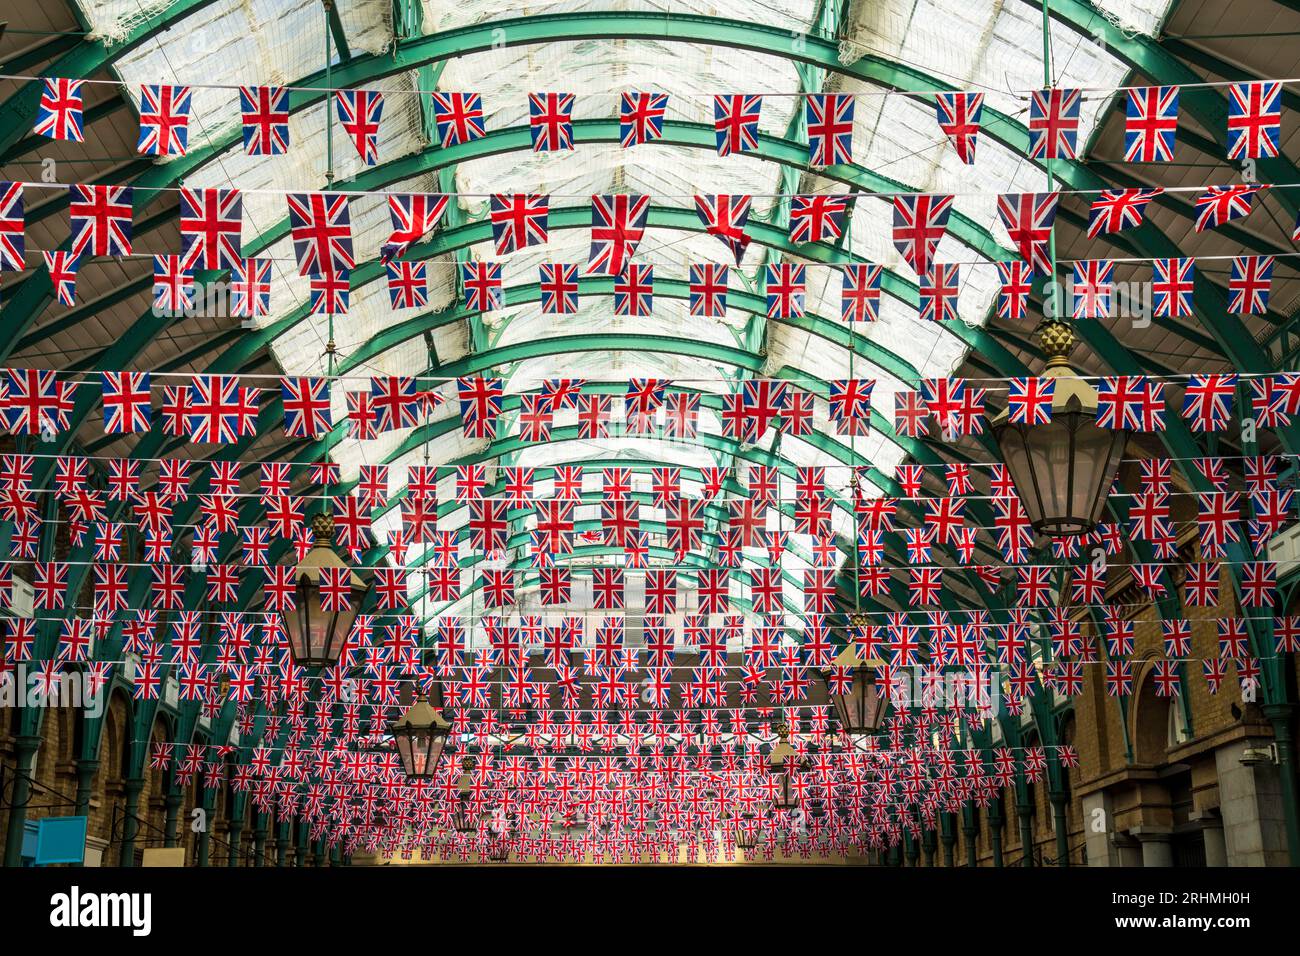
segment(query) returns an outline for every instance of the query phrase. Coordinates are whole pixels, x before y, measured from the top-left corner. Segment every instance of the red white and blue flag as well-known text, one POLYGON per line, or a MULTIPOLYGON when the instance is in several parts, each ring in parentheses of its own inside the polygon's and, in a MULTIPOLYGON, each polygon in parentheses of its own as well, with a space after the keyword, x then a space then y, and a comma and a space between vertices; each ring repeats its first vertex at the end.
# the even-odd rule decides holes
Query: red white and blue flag
POLYGON ((182 257, 175 255, 154 255, 153 294, 153 309, 166 315, 177 316, 194 307, 194 295, 195 285, 192 271, 186 268, 182 257))
POLYGON ((620 119, 620 140, 623 148, 655 141, 663 138, 663 125, 669 95, 663 93, 623 92, 621 96, 620 119))
POLYGON ((1278 81, 1238 83, 1229 86, 1227 126, 1227 159, 1270 158, 1279 155, 1279 144, 1282 82, 1278 81))
POLYGON ((1126 429, 1145 432, 1165 429, 1165 409, 1162 382, 1152 381, 1145 376, 1117 376, 1102 378, 1098 385, 1098 426, 1113 429, 1126 429))
POLYGON ((75 290, 79 259, 68 250, 57 250, 43 252, 44 262, 57 298, 62 305, 71 306, 75 304, 75 290))
POLYGON ((141 154, 159 156, 177 156, 185 154, 187 147, 188 127, 192 99, 190 86, 148 85, 141 86, 139 135, 137 150, 141 154))
POLYGON ((1251 212, 1253 196, 1264 187, 1258 185, 1242 184, 1223 186, 1210 186, 1195 199, 1196 219, 1196 232, 1204 231, 1245 216, 1251 212))
POLYGON ((822 93, 809 95, 806 99, 805 117, 809 143, 809 162, 811 166, 822 167, 851 162, 851 148, 854 123, 854 95, 847 93, 822 93))
POLYGON ((936 107, 938 123, 942 131, 953 145, 961 161, 968 165, 974 163, 982 110, 983 94, 970 92, 948 92, 936 94, 936 107))
POLYGON ((271 260, 263 258, 240 259, 234 266, 230 291, 230 313, 232 317, 243 318, 252 318, 269 314, 269 307, 271 276, 271 260))
POLYGON ((1000 283, 997 304, 997 313, 1000 318, 1012 320, 1022 320, 1027 312, 1032 286, 1034 271, 1032 266, 1023 259, 1009 262, 997 262, 997 269, 1000 283))
POLYGON ((531 93, 528 98, 529 108, 529 126, 533 151, 573 150, 572 113, 575 98, 573 94, 549 93, 531 93))
POLYGON ((804 264, 783 262, 769 264, 766 271, 767 318, 786 320, 803 316, 805 312, 806 288, 804 264))
POLYGON ((1051 275, 1049 244, 1059 200, 1059 193, 1043 193, 1003 194, 998 198, 998 213, 1010 239, 1034 274, 1051 275))
POLYGON ((1073 319, 1100 319, 1111 315, 1113 284, 1113 262, 1109 260, 1081 260, 1075 262, 1073 268, 1073 319))
POLYGON ((313 439, 329 432, 332 427, 332 418, 329 387, 329 382, 323 378, 299 376, 281 378, 281 400, 285 418, 285 430, 288 437, 313 439))
POLYGON ((426 263, 401 260, 390 260, 385 265, 391 307, 396 310, 422 308, 428 305, 428 288, 426 263))
POLYGON ((290 218, 290 231, 300 276, 311 276, 351 271, 355 266, 348 197, 342 194, 308 193, 290 193, 286 196, 290 218))
POLYGON ((1075 159, 1080 118, 1081 95, 1078 89, 1049 89, 1034 92, 1031 97, 1028 126, 1030 159, 1075 159))
POLYGON ((592 195, 592 214, 591 243, 586 273, 617 276, 622 273, 644 235, 650 204, 649 196, 620 194, 592 195))
POLYGON ((572 264, 544 263, 539 268, 539 282, 541 293, 541 311, 545 314, 573 314, 578 311, 579 299, 577 266, 572 264))
POLYGON ((1213 374, 1194 374, 1190 376, 1184 394, 1182 416, 1188 423, 1190 429, 1195 432, 1214 432, 1226 430, 1230 424, 1232 403, 1238 382, 1238 375, 1229 373, 1213 374))
POLYGON ((744 195, 696 195, 694 199, 697 213, 708 234, 717 237, 729 248, 738 266, 752 238, 744 231, 751 205, 751 197, 744 195))
POLYGON ((924 277, 929 270, 935 250, 945 233, 954 198, 950 195, 907 195, 894 197, 892 242, 919 277, 924 277))
POLYGON ((485 136, 484 117, 481 94, 475 93, 447 92, 432 92, 431 98, 438 141, 444 148, 474 141, 485 136))
POLYGON ((1055 378, 1022 377, 1009 379, 1008 404, 1008 420, 1011 424, 1032 425, 1048 425, 1052 419, 1052 403, 1054 395, 1055 378))
POLYGON ((720 156, 758 151, 758 125, 761 111, 762 97, 757 95, 729 94, 714 96, 714 121, 717 151, 720 156))
POLYGON ((58 379, 53 371, 31 369, 11 368, 5 370, 3 382, 6 386, 2 408, 9 430, 16 434, 34 436, 49 432, 57 433, 67 428, 73 407, 73 384, 58 379))
POLYGON ((1125 162, 1170 162, 1174 155, 1179 106, 1179 87, 1166 86, 1131 89, 1127 91, 1125 134, 1125 162))
POLYGON ((960 290, 960 280, 959 265, 955 263, 942 263, 934 262, 919 283, 919 314, 923 321, 950 321, 958 319, 958 301, 960 290))
POLYGON ((23 184, 19 182, 0 182, 0 270, 20 271, 24 269, 25 245, 25 223, 23 193, 23 184))
POLYGON ((108 371, 102 373, 102 396, 104 429, 107 434, 137 433, 149 430, 151 405, 150 394, 150 376, 148 372, 108 371))
POLYGON ((488 379, 480 377, 463 377, 457 380, 458 396, 464 434, 469 438, 495 440, 497 432, 497 420, 501 413, 504 399, 503 382, 499 379, 488 379))
POLYGON ((621 274, 616 277, 614 283, 614 300, 615 314, 621 316, 649 316, 653 310, 653 284, 654 266, 647 264, 628 263, 621 274))
POLYGON ((337 114, 341 125, 365 165, 375 165, 377 161, 377 142, 384 102, 382 93, 371 90, 336 90, 335 95, 337 114))
POLYGON ((343 315, 348 313, 350 301, 350 270, 342 269, 335 272, 323 272, 311 275, 309 279, 309 309, 312 314, 343 315))
POLYGON ((879 319, 881 292, 882 266, 869 263, 859 263, 842 266, 841 319, 846 322, 873 322, 879 319))
POLYGON ((500 308, 504 300, 501 263, 476 261, 462 263, 462 280, 467 308, 472 311, 487 312, 500 308))
POLYGON ((1229 313, 1240 315, 1266 315, 1271 286, 1275 256, 1238 256, 1233 258, 1228 286, 1229 298, 1227 309, 1229 313))
POLYGON ((131 255, 132 219, 132 187, 73 184, 69 186, 71 231, 70 250, 73 257, 78 258, 86 254, 93 256, 125 257, 131 255))
POLYGON ((548 241, 548 225, 549 199, 548 195, 524 194, 495 194, 491 197, 489 215, 497 255, 505 255, 529 246, 544 244, 548 241))
POLYGON ((180 218, 181 252, 187 269, 232 269, 241 260, 242 202, 241 192, 231 189, 198 189, 182 188, 180 192, 180 218))
POLYGON ((689 270, 689 310, 691 315, 714 318, 724 317, 726 313, 729 270, 727 265, 712 263, 692 263, 689 270))
POLYGON ((870 433, 870 422, 871 398, 875 382, 870 379, 850 379, 829 381, 828 405, 830 421, 838 425, 838 434, 862 436, 870 433))
POLYGON ((197 375, 189 389, 185 423, 190 440, 199 443, 234 444, 241 437, 255 435, 257 412, 255 390, 241 386, 237 377, 218 375, 197 375))
POLYGON ((382 432, 415 427, 418 423, 420 408, 420 396, 416 379, 408 376, 380 376, 371 379, 370 406, 376 417, 376 428, 382 432))
POLYGON ((289 90, 283 87, 273 86, 240 87, 240 107, 243 142, 246 154, 257 156, 281 155, 287 152, 290 144, 289 122, 289 90))
POLYGON ((843 233, 843 222, 848 208, 849 196, 817 194, 793 196, 791 200, 789 237, 792 242, 818 242, 838 240, 843 233))
POLYGON ((446 194, 421 194, 393 194, 388 196, 388 201, 392 232, 387 240, 381 247, 381 261, 386 262, 404 255, 411 246, 418 242, 435 228, 447 210, 449 198, 446 194))
POLYGON ((79 142, 84 142, 82 87, 85 81, 80 79, 48 78, 44 80, 43 90, 38 105, 34 133, 52 139, 79 142))
POLYGON ((1194 258, 1185 257, 1153 260, 1152 298, 1154 314, 1159 317, 1174 318, 1185 318, 1193 315, 1193 302, 1195 267, 1194 258))
POLYGON ((1090 206, 1087 236, 1095 239, 1098 235, 1115 233, 1142 225, 1146 205, 1164 192, 1163 188, 1158 187, 1144 188, 1129 188, 1106 190, 1100 193, 1090 206))

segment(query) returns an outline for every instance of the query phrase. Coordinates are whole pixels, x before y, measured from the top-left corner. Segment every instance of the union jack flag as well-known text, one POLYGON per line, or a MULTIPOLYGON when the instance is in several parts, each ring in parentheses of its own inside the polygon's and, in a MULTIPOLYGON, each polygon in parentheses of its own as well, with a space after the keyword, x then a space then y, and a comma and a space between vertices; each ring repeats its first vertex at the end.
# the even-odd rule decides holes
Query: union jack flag
POLYGON ((355 266, 348 197, 341 194, 307 193, 289 193, 287 197, 290 219, 290 231, 300 275, 308 276, 352 270, 355 266))
POLYGON ((1192 374, 1189 379, 1184 394, 1182 415, 1193 432, 1213 432, 1225 430, 1230 423, 1232 402, 1238 381, 1237 374, 1192 374))
POLYGON ((365 165, 374 165, 377 161, 377 142, 384 102, 382 93, 370 90, 335 90, 335 99, 338 117, 344 130, 352 141, 360 158, 365 165))
POLYGON ((1227 158, 1234 159, 1276 157, 1279 153, 1279 143, 1282 82, 1262 82, 1238 83, 1229 87, 1229 96, 1227 124, 1227 158))
POLYGON ((644 234, 650 203, 649 197, 644 195, 605 194, 592 196, 592 221, 589 260, 586 272, 618 276, 631 258, 644 234))
POLYGON ((974 164, 975 153, 982 112, 983 93, 949 92, 936 94, 936 107, 939 126, 953 145, 964 164, 974 164))
POLYGON ((348 313, 350 300, 350 270, 342 269, 335 272, 323 272, 309 276, 310 310, 312 314, 343 315, 348 313))
POLYGON ((533 151, 573 150, 572 120, 571 115, 575 99, 573 94, 547 93, 530 93, 529 98, 529 125, 533 151))
POLYGON ((1275 256, 1239 256, 1233 258, 1228 287, 1229 293, 1228 312, 1232 314, 1242 314, 1259 315, 1266 314, 1275 260, 1275 256))
POLYGON ((732 424, 731 437, 747 442, 756 442, 770 426, 779 424, 783 412, 789 405, 789 383, 763 379, 745 381, 738 401, 740 427, 736 428, 732 424))
POLYGON ((1075 159, 1080 116, 1081 95, 1078 89, 1050 89, 1033 92, 1031 99, 1028 127, 1030 143, 1030 159, 1075 159))
POLYGON ((717 237, 730 249, 738 266, 752 238, 744 231, 750 210, 751 197, 744 195, 695 195, 696 212, 705 228, 706 233, 717 237))
POLYGON ((840 238, 843 231, 842 226, 848 205, 849 197, 819 194, 792 196, 790 215, 790 241, 795 242, 812 242, 833 241, 840 238))
POLYGON ((477 93, 456 93, 432 92, 431 97, 437 133, 440 144, 444 148, 473 141, 485 137, 484 117, 481 95, 477 93))
POLYGON ((804 265, 784 262, 769 264, 766 271, 767 318, 786 320, 803 316, 805 312, 806 286, 804 265))
POLYGON ((1033 425, 1045 425, 1051 422, 1055 382, 1055 378, 1022 377, 1009 379, 1008 406, 1008 420, 1010 424, 1033 425))
POLYGON ((186 427, 190 440, 197 443, 230 444, 245 436, 256 434, 257 403, 254 389, 240 386, 236 377, 221 375, 197 375, 189 389, 186 413, 186 427))
POLYGON ((289 92, 285 87, 271 86, 240 87, 240 105, 243 142, 246 153, 253 156, 282 155, 288 151, 290 142, 289 123, 289 92))
POLYGON ((0 182, 0 270, 8 270, 21 271, 24 267, 25 246, 24 235, 25 226, 23 192, 23 183, 0 182))
POLYGON ((386 264, 387 282, 391 307, 396 309, 424 308, 428 302, 427 273, 425 262, 395 261, 390 260, 386 264))
POLYGON ((841 319, 847 323, 878 321, 881 295, 882 266, 868 263, 848 264, 843 267, 841 299, 841 319))
POLYGON ((1157 259, 1153 261, 1153 278, 1152 289, 1154 315, 1161 317, 1190 317, 1193 313, 1194 273, 1194 258, 1157 259))
POLYGON ((186 268, 182 257, 174 255, 154 255, 153 308, 165 314, 177 316, 194 307, 194 281, 192 272, 186 268))
POLYGON ((692 263, 689 272, 689 310, 691 315, 714 318, 725 317, 728 285, 729 267, 725 265, 712 263, 692 263))
POLYGON ((951 210, 953 197, 949 195, 909 195, 893 197, 893 243, 919 277, 924 277, 928 272, 937 245, 944 235, 951 210))
POLYGON ((463 377, 457 380, 458 395, 464 433, 469 438, 495 440, 497 431, 497 421, 502 409, 504 397, 502 380, 477 377, 463 377))
POLYGON ((549 197, 545 195, 505 194, 493 194, 490 203, 490 218, 497 255, 505 255, 525 247, 544 244, 548 241, 548 223, 549 197))
POLYGON ((149 372, 107 371, 102 374, 102 394, 104 429, 107 434, 135 433, 150 430, 150 377, 149 372))
POLYGON ((1139 227, 1142 223, 1145 206, 1164 191, 1161 187, 1135 188, 1104 190, 1091 204, 1087 234, 1089 238, 1095 238, 1099 235, 1116 233, 1126 229, 1139 227))
POLYGON ((462 280, 466 301, 466 307, 472 311, 487 312, 500 308, 503 301, 503 288, 501 264, 494 262, 467 262, 462 264, 462 280))
POLYGON ((714 96, 714 120, 717 151, 721 157, 734 153, 753 152, 758 148, 758 124, 761 111, 762 97, 757 95, 730 94, 714 96))
POLYGON ((1127 90, 1125 137, 1125 162, 1167 162, 1173 160, 1179 105, 1179 87, 1147 87, 1127 90))
POLYGON ((1000 283, 997 305, 997 313, 1000 318, 1015 320, 1023 319, 1027 311, 1032 286, 1033 268, 1028 262, 1021 260, 1007 262, 998 262, 997 267, 1000 283))
POLYGON ((180 192, 180 218, 181 252, 186 268, 220 269, 233 268, 241 257, 242 199, 239 190, 223 189, 196 189, 182 188, 180 192))
POLYGON ((348 428, 348 437, 359 440, 373 440, 379 435, 376 426, 377 416, 371 402, 370 392, 347 392, 344 397, 347 406, 348 428))
POLYGON ((1059 193, 1046 193, 1004 194, 999 196, 998 209, 1001 220, 1011 240, 1017 247, 1023 260, 1028 263, 1033 273, 1051 275, 1049 244, 1059 199, 1059 193))
POLYGON ((44 80, 43 90, 38 105, 34 133, 52 139, 79 142, 84 142, 82 88, 84 80, 61 78, 49 78, 44 80))
POLYGON ((1144 432, 1163 430, 1165 412, 1163 390, 1163 383, 1150 381, 1146 376, 1118 376, 1103 378, 1098 384, 1098 414, 1097 423, 1099 427, 1115 429, 1127 429, 1144 432))
POLYGON ((1099 319, 1111 315, 1113 283, 1113 262, 1109 260, 1082 260, 1074 263, 1073 272, 1073 318, 1078 319, 1099 319))
POLYGON ((652 418, 663 404, 665 394, 670 381, 662 379, 635 378, 630 380, 624 401, 625 419, 629 422, 638 422, 643 423, 652 418))
POLYGON ((137 151, 142 154, 159 156, 184 155, 187 147, 188 126, 191 103, 191 90, 189 86, 143 85, 141 89, 140 108, 140 125, 137 151))
POLYGON ((235 263, 232 273, 232 283, 230 293, 230 313, 232 317, 243 318, 269 315, 270 284, 271 276, 271 260, 259 258, 240 259, 235 263))
POLYGON ((1198 232, 1217 227, 1222 224, 1246 216, 1251 212, 1253 196, 1263 187, 1256 185, 1237 184, 1225 186, 1210 186, 1194 201, 1197 215, 1196 228, 1198 232))
POLYGON ((854 95, 846 93, 814 94, 806 98, 805 117, 809 141, 809 163, 815 167, 822 167, 851 162, 851 148, 854 123, 854 95))
POLYGON ((629 148, 634 145, 648 143, 662 138, 668 95, 663 93, 625 92, 621 94, 620 123, 620 140, 623 148, 629 148))
POLYGON ((13 434, 42 434, 46 432, 60 432, 67 428, 73 409, 73 385, 58 378, 49 369, 23 368, 5 368, 4 384, 9 386, 4 391, 4 420, 13 434))
POLYGON ((653 312, 653 284, 654 266, 645 264, 628 263, 622 273, 615 278, 614 287, 615 314, 622 316, 647 316, 653 312))
POLYGON ((132 215, 132 187, 73 184, 69 186, 71 231, 70 250, 73 257, 79 258, 88 251, 91 256, 125 257, 131 255, 132 215))
POLYGON ((539 268, 539 280, 542 296, 542 313, 547 314, 572 314, 577 312, 579 300, 577 266, 572 264, 544 263, 539 268))
POLYGON ((931 264, 929 271, 922 278, 919 285, 919 306, 920 318, 924 321, 949 321, 958 319, 958 301, 960 290, 959 264, 953 263, 935 263, 931 264))
POLYGON ((875 382, 870 379, 830 380, 828 399, 830 420, 839 426, 838 433, 842 435, 868 435, 870 430, 871 397, 875 382))
POLYGON ((288 437, 313 439, 330 431, 332 427, 332 418, 329 387, 329 382, 321 377, 281 377, 281 395, 285 421, 285 430, 288 437))
POLYGON ((381 261, 386 262, 404 255, 410 247, 434 229, 445 213, 450 199, 446 194, 422 194, 393 194, 388 197, 389 209, 392 231, 388 239, 381 247, 381 261))
POLYGON ((394 376, 372 377, 370 396, 370 405, 376 415, 376 428, 381 432, 404 428, 411 428, 417 425, 420 406, 417 383, 414 377, 394 376))
POLYGON ((582 388, 586 383, 586 379, 574 378, 547 379, 542 384, 541 392, 553 410, 568 409, 576 409, 582 388))
POLYGON ((74 305, 76 281, 79 259, 70 252, 65 250, 43 252, 44 261, 59 303, 68 306, 74 305))

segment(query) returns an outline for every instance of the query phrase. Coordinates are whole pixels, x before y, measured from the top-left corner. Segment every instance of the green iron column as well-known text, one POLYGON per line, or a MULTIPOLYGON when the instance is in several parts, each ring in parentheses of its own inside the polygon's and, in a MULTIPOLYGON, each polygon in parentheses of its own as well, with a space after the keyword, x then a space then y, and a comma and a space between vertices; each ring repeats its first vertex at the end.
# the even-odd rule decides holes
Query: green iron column
POLYGON ((1061 867, 1069 866, 1069 840, 1067 815, 1068 795, 1064 790, 1051 790, 1048 795, 1052 806, 1055 831, 1056 849, 1058 858, 1057 865, 1061 867))
POLYGON ((79 759, 75 763, 76 775, 75 814, 81 816, 88 816, 95 775, 99 769, 100 761, 92 759, 79 759))
POLYGON ((228 820, 228 838, 229 842, 227 860, 227 867, 238 867, 243 829, 243 815, 241 806, 241 812, 237 814, 232 814, 228 820))
POLYGON ((119 865, 123 867, 131 867, 135 865, 134 852, 139 829, 139 803, 144 784, 143 778, 131 777, 123 781, 125 799, 123 821, 123 832, 120 850, 119 865))
POLYGON ((265 848, 267 833, 267 815, 262 811, 257 809, 254 813, 253 844, 253 867, 261 867, 265 865, 265 848))
POLYGON ((988 818, 990 829, 990 839, 992 854, 992 863, 994 867, 1000 868, 1004 865, 1002 839, 1002 827, 1004 821, 1000 799, 988 808, 988 818))
POLYGON ((21 852, 25 829, 27 808, 31 798, 31 776, 35 757, 42 739, 34 735, 17 736, 14 743, 15 763, 4 854, 4 867, 18 867, 21 863, 21 852))
POLYGON ((953 813, 945 812, 941 816, 941 839, 943 850, 944 867, 955 868, 956 821, 953 813))
POLYGON ((164 797, 164 846, 168 848, 175 848, 178 844, 178 834, 179 812, 182 802, 182 794, 174 787, 169 788, 164 797))
POLYGON ((1017 801, 1017 812, 1022 850, 1022 867, 1033 867, 1033 849, 1034 845, 1033 826, 1033 805, 1026 799, 1017 801))
POLYGON ((1292 728, 1296 707, 1293 702, 1262 704, 1261 709, 1272 725, 1278 756, 1278 767, 1281 785, 1285 827, 1287 836, 1290 866, 1300 866, 1300 798, 1298 794, 1295 743, 1292 728))

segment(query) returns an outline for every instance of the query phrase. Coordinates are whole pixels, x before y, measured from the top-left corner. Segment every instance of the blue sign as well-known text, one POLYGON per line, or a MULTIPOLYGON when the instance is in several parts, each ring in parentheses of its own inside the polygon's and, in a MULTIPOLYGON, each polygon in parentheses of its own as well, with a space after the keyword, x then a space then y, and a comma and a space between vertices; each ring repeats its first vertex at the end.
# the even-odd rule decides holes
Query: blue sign
POLYGON ((38 821, 35 860, 37 866, 64 863, 83 864, 88 822, 87 816, 44 817, 38 821))

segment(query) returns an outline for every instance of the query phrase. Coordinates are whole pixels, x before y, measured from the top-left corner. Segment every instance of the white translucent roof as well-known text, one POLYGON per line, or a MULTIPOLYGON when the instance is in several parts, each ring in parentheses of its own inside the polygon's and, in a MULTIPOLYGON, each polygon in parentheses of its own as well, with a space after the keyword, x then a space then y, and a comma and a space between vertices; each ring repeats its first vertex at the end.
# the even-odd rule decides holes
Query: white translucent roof
MULTIPOLYGON (((529 92, 574 93, 574 119, 617 118, 619 93, 634 90, 668 93, 668 120, 710 125, 714 93, 763 93, 762 132, 806 142, 800 118, 804 85, 857 94, 852 160, 912 190, 956 195, 954 210, 1010 248, 996 212, 997 193, 1045 190, 1043 171, 984 134, 973 167, 962 164, 937 127, 932 101, 891 95, 872 83, 800 69, 791 58, 697 42, 585 38, 496 48, 444 61, 435 73, 440 90, 481 92, 489 130, 526 126, 529 92)), ((1028 4, 972 4, 959 0, 852 2, 837 34, 843 64, 868 54, 909 68, 937 86, 984 91, 986 108, 1026 121, 1025 91, 1043 87, 1106 87, 1123 83, 1126 67, 1093 37, 1052 21, 1053 76, 1043 82, 1041 13, 1028 4)), ((552 209, 588 209, 591 193, 647 193, 655 206, 691 210, 696 193, 753 194, 752 222, 783 226, 781 166, 751 155, 718 156, 711 150, 649 143, 627 151, 607 142, 560 153, 516 152, 464 161, 451 173, 461 216, 471 222, 484 219, 490 192, 548 193, 552 209)), ((116 64, 122 80, 133 86, 145 82, 292 83, 321 69, 325 16, 318 0, 219 0, 184 21, 184 28, 141 44, 116 64)), ((692 318, 684 300, 657 297, 649 318, 617 317, 610 296, 584 295, 576 316, 545 315, 537 302, 514 305, 481 318, 487 349, 528 345, 563 336, 636 333, 735 349, 755 317, 733 306, 723 320, 692 318)), ((486 0, 422 0, 422 31, 429 34, 516 17, 589 11, 697 14, 820 36, 818 0, 573 0, 508 7, 486 0)), ((326 189, 323 104, 294 114, 287 156, 249 158, 237 144, 189 175, 188 185, 245 188, 245 243, 282 223, 286 214, 281 192, 326 189)), ((494 366, 510 395, 537 389, 549 377, 579 377, 610 384, 641 376, 669 379, 706 393, 730 392, 747 372, 709 358, 653 351, 578 351, 559 346, 556 352, 494 366)), ((875 378, 875 406, 890 418, 895 392, 910 385, 825 336, 774 321, 767 326, 760 374, 788 378, 795 386, 839 378, 875 378)), ((926 378, 947 376, 963 361, 966 346, 950 329, 920 321, 913 306, 885 295, 879 321, 854 330, 926 378)), ((561 441, 516 452, 505 464, 538 467, 600 459, 671 463, 693 468, 732 464, 730 457, 706 446, 619 435, 600 441, 561 441)), ((840 462, 859 455, 889 474, 905 451, 882 435, 838 439, 820 398, 815 403, 815 428, 838 446, 838 456, 788 435, 774 447, 793 466, 825 465, 831 494, 845 498, 851 473, 840 462)), ((371 442, 341 441, 333 451, 348 477, 365 463, 390 462, 394 491, 403 485, 407 464, 449 464, 486 448, 454 428, 400 458, 395 455, 410 433, 390 432, 371 442)), ((386 96, 378 153, 385 163, 430 148, 414 71, 375 82, 386 96)), ((691 262, 728 261, 719 241, 699 233, 651 227, 635 259, 655 266, 655 279, 685 281, 691 262)), ((863 196, 852 207, 847 251, 916 282, 892 242, 889 199, 863 196)), ((950 231, 935 260, 961 263, 960 319, 973 326, 985 323, 998 288, 993 265, 950 231)), ((416 314, 393 312, 382 280, 353 290, 349 314, 336 318, 335 338, 345 358, 378 333, 416 314)), ((536 284, 542 263, 586 263, 588 230, 556 228, 553 222, 549 243, 501 257, 506 288, 536 284)), ((338 4, 352 54, 388 51, 395 41, 389 0, 338 4)), ((272 353, 287 373, 321 373, 327 320, 311 316, 277 338, 272 353)), ((305 310, 308 294, 286 237, 262 253, 275 259, 271 314, 259 326, 305 310)), ((116 38, 168 5, 162 0, 81 0, 80 6, 97 33, 116 38)), ((238 117, 235 89, 195 91, 195 146, 232 132, 238 117)), ((390 227, 383 196, 357 196, 350 205, 358 261, 373 260, 390 227)), ((353 375, 419 375, 428 369, 426 342, 417 334, 364 362, 353 375)), ((1101 13, 1126 31, 1154 34, 1168 12, 1169 0, 1104 0, 1101 13)), ((824 265, 808 264, 808 311, 838 325, 840 273, 824 265)), ((429 264, 431 318, 460 307, 455 258, 447 254, 429 264)), ((431 332, 439 364, 470 356, 470 327, 461 319, 431 332)), ((731 289, 762 293, 761 267, 783 255, 754 243, 731 279, 731 289)), ((334 182, 341 189, 365 169, 335 123, 334 182)), ((1085 95, 1079 144, 1083 153, 1110 99, 1085 95)), ((785 567, 795 583, 806 566, 807 542, 793 539, 785 567)), ((438 176, 429 173, 388 187, 403 192, 438 192, 438 176)), ((797 187, 802 192, 846 192, 843 184, 807 173, 797 187)), ((437 421, 458 415, 453 388, 443 384, 437 421)), ((461 250, 460 257, 498 260, 490 242, 461 250)), ((744 448, 737 464, 774 446, 770 431, 756 449, 744 448)), ((717 412, 702 411, 701 431, 719 432, 717 412)), ((837 508, 835 530, 849 537, 849 516, 837 508)), ((379 531, 396 527, 395 508, 375 522, 379 531)), ((335 389, 335 419, 344 415, 343 389, 335 389)), ((560 412, 556 427, 573 424, 573 412, 560 412)), ((577 520, 595 517, 595 505, 583 505, 577 520)), ((463 509, 443 526, 462 524, 463 509)), ((449 609, 464 612, 476 597, 449 609)))

